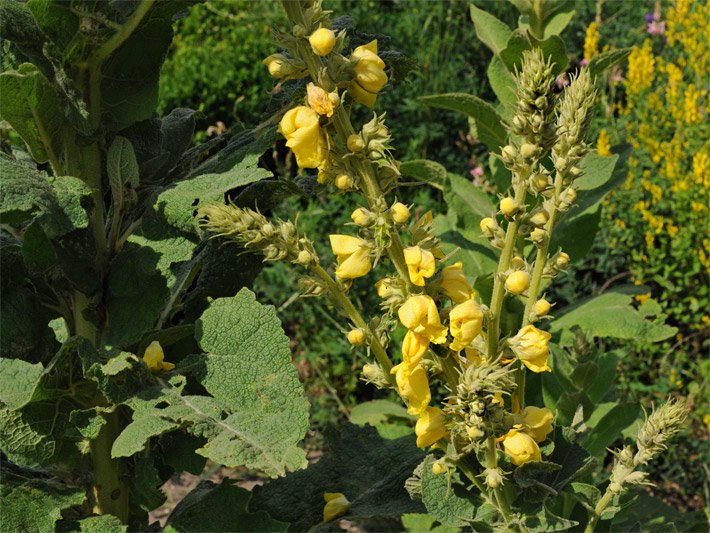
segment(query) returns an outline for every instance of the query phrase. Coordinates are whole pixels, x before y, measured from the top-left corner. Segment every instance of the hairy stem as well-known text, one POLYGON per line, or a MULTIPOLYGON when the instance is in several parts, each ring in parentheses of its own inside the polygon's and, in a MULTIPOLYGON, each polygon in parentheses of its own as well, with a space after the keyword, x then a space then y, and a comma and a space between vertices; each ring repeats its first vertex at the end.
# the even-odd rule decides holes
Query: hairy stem
POLYGON ((596 525, 601 516, 606 508, 611 502, 614 494, 608 488, 603 496, 596 505, 593 512, 590 517, 587 525, 585 528, 584 533, 593 533, 596 525))
POLYGON ((329 290, 328 294, 332 297, 335 302, 346 314, 356 327, 363 329, 365 331, 370 342, 370 346, 378 362, 385 373, 389 381, 394 382, 390 372, 393 365, 385 349, 367 323, 335 280, 319 265, 308 267, 316 275, 325 283, 329 290))
POLYGON ((93 512, 98 515, 109 514, 113 515, 120 519, 122 523, 127 523, 129 511, 129 501, 128 486, 125 482, 121 461, 111 457, 111 447, 121 431, 121 426, 118 412, 113 412, 105 415, 106 422, 96 439, 91 442, 91 455, 93 467, 93 482, 91 490, 93 512))

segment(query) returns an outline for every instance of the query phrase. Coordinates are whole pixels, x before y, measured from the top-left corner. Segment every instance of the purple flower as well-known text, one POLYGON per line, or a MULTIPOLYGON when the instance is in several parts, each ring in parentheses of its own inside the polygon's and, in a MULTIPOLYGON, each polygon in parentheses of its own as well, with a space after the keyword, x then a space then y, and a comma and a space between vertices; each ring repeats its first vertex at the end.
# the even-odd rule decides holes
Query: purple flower
POLYGON ((655 13, 651 12, 645 15, 645 21, 648 25, 656 20, 656 16, 655 13))

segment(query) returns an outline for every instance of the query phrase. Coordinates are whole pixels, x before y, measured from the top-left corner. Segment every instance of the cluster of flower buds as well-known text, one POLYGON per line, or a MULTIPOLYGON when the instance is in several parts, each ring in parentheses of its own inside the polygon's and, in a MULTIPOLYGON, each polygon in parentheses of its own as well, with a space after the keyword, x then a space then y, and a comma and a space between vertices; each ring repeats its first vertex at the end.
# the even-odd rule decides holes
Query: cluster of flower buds
POLYGON ((305 237, 300 237, 294 224, 290 221, 277 220, 273 223, 256 211, 248 208, 240 208, 233 205, 212 204, 201 207, 198 211, 201 226, 214 235, 232 240, 248 248, 252 248, 259 251, 263 255, 265 261, 280 261, 284 260, 307 267, 318 264, 319 260, 311 241, 305 237))

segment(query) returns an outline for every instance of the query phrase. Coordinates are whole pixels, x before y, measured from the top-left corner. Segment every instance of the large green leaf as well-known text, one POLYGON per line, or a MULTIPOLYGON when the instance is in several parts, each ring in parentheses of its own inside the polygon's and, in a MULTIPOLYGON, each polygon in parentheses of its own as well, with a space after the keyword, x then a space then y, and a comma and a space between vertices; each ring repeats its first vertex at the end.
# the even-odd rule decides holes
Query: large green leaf
POLYGON ((507 134, 502 122, 502 118, 491 104, 475 96, 463 93, 449 93, 423 97, 418 100, 429 106, 461 112, 475 120, 477 131, 481 141, 485 144, 490 151, 495 151, 506 142, 507 134))
POLYGON ((411 177, 425 182, 438 189, 444 189, 447 179, 447 172, 445 167, 439 163, 429 160, 423 159, 421 160, 413 160, 402 162, 400 167, 400 171, 403 176, 411 177))
POLYGON ((72 141, 73 131, 63 112, 57 92, 36 66, 27 63, 21 65, 17 71, 7 71, 0 74, 0 117, 8 122, 24 140, 34 160, 40 163, 50 162, 54 165, 60 164, 64 153, 65 142, 72 141))
MULTIPOLYGON (((134 411, 133 420, 115 442, 112 452, 114 456, 129 456, 143 449, 149 438, 183 427, 195 435, 208 439, 198 453, 216 462, 230 466, 246 465, 272 476, 282 475, 288 470, 294 470, 305 466, 305 452, 296 445, 304 436, 308 426, 308 405, 290 358, 289 342, 272 307, 259 304, 251 292, 244 288, 236 297, 215 300, 198 321, 196 335, 201 347, 207 352, 207 356, 194 356, 179 366, 178 371, 191 373, 212 396, 182 396, 179 384, 160 379, 158 385, 143 391, 140 398, 126 399, 134 411)), ((130 375, 130 367, 121 371, 130 375)))
POLYGON ((501 113, 504 119, 511 120, 517 104, 516 85, 514 76, 502 60, 499 55, 494 55, 487 69, 487 75, 492 89, 503 107, 501 113))
POLYGON ((402 529, 398 519, 403 513, 422 512, 423 508, 419 503, 412 501, 404 487, 405 482, 423 457, 423 453, 415 446, 413 436, 392 440, 382 439, 373 427, 358 427, 346 423, 326 428, 327 451, 319 461, 306 469, 256 488, 250 507, 255 510, 265 510, 275 519, 290 523, 289 531, 305 531, 321 523, 323 519, 324 496, 325 492, 341 492, 352 504, 343 518, 357 523, 369 530, 402 529))
POLYGON ((506 46, 512 32, 510 28, 504 23, 486 11, 478 8, 472 3, 470 7, 470 12, 477 36, 494 54, 500 53, 506 46))
POLYGON ((140 340, 144 333, 154 327, 169 296, 166 281, 157 268, 160 256, 150 248, 136 244, 128 242, 112 263, 107 283, 106 314, 106 327, 104 331, 104 342, 110 346, 124 348, 140 340))
POLYGON ((628 57, 632 50, 631 48, 622 48, 607 51, 594 56, 589 62, 587 67, 592 76, 598 76, 608 69, 623 62, 628 57))
POLYGON ((632 306, 634 292, 639 292, 636 288, 616 288, 608 291, 598 296, 589 297, 558 312, 555 320, 550 323, 550 332, 560 334, 569 330, 576 325, 590 336, 626 339, 636 339, 648 342, 658 342, 675 335, 677 328, 657 323, 644 316, 632 306))
POLYGON ((552 74, 556 75, 563 71, 569 62, 565 49, 564 43, 560 37, 555 35, 543 40, 538 40, 525 30, 518 29, 512 33, 505 49, 500 52, 500 56, 507 68, 513 73, 516 69, 520 70, 524 51, 540 47, 546 60, 551 59, 553 66, 552 74))
POLYGON ((450 480, 447 475, 437 475, 433 473, 432 466, 436 458, 430 454, 425 460, 422 469, 422 500, 429 514, 435 517, 442 525, 455 527, 464 526, 469 521, 473 519, 476 506, 469 493, 461 482, 458 473, 454 473, 450 480))
POLYGON ((621 403, 615 405, 598 421, 582 443, 585 449, 592 455, 603 455, 608 447, 621 437, 622 431, 635 422, 641 412, 640 407, 637 403, 621 403))
POLYGON ((448 254, 456 251, 454 259, 463 261, 464 273, 475 280, 489 275, 495 268, 498 262, 496 251, 491 247, 487 239, 483 236, 478 228, 472 229, 458 227, 456 218, 448 216, 436 216, 433 227, 435 234, 441 239, 443 251, 448 254))
POLYGON ((33 477, 31 471, 27 471, 11 465, 3 465, 2 474, 3 481, 0 485, 0 496, 2 500, 0 507, 0 521, 3 531, 22 532, 47 532, 54 531, 56 522, 61 518, 63 510, 73 506, 81 505, 86 499, 86 493, 83 487, 70 487, 57 480, 40 477, 33 477))
MULTIPOLYGON (((155 205, 155 209, 167 222, 183 232, 191 233, 196 231, 196 223, 194 216, 200 204, 210 202, 223 201, 227 192, 231 190, 269 177, 273 173, 258 166, 259 159, 265 151, 271 144, 273 139, 271 135, 265 135, 241 147, 236 154, 232 154, 237 161, 230 168, 219 173, 213 173, 203 174, 178 182, 160 194, 155 205)), ((216 162, 212 168, 220 168, 216 162)))
POLYGON ((178 531, 187 533, 204 531, 208 530, 214 532, 285 532, 289 524, 272 519, 265 511, 250 512, 246 509, 252 496, 251 492, 233 485, 226 479, 218 485, 206 480, 199 484, 179 502, 168 518, 167 525, 171 526, 178 531))
POLYGON ((457 220, 462 222, 458 226, 469 228, 477 227, 480 219, 494 215, 496 208, 492 201, 491 197, 483 190, 479 187, 476 187, 470 180, 454 174, 450 174, 448 180, 448 186, 445 192, 445 197, 448 208, 447 215, 455 214, 457 220))

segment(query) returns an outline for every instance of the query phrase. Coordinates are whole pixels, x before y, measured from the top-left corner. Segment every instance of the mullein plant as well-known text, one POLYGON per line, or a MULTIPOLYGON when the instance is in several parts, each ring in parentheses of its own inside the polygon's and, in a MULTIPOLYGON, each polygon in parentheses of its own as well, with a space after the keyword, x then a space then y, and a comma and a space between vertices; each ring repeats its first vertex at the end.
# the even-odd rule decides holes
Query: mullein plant
MULTIPOLYGON (((582 70, 560 96, 556 96, 553 68, 538 48, 526 52, 516 78, 518 108, 508 128, 509 142, 494 155, 512 174, 512 188, 500 201, 499 211, 480 221, 480 229, 500 254, 490 301, 483 301, 464 274, 462 262, 444 255, 432 230, 432 213, 427 213, 412 223, 409 207, 395 199, 400 165, 393 155, 385 115, 376 113, 363 125, 353 123, 351 112, 357 105, 373 109, 388 78, 376 39, 347 53, 347 32, 331 30, 330 12, 322 10, 320 2, 283 1, 292 31, 275 34, 282 51, 263 60, 270 73, 279 80, 305 79, 305 93, 282 117, 279 128, 300 169, 315 169, 319 183, 356 196, 361 205, 352 212, 352 224, 330 235, 330 245, 338 263, 324 266, 312 242, 290 221, 268 219, 255 210, 217 203, 199 208, 202 227, 213 234, 261 252, 267 261, 287 261, 305 269, 298 280, 304 294, 326 296, 349 322, 348 342, 366 350, 371 359, 362 369, 362 379, 378 387, 396 391, 415 420, 416 446, 443 451, 431 467, 434 474, 462 472, 509 527, 523 522, 511 507, 514 468, 545 458, 540 445, 550 438, 556 423, 554 413, 547 408, 525 404, 525 374, 550 372, 549 333, 544 329, 555 305, 544 298, 544 287, 570 264, 565 250, 551 248, 551 239, 560 215, 574 207, 576 198, 575 182, 583 173, 577 162, 589 151, 585 139, 597 94, 589 71, 582 70), (381 314, 365 318, 347 295, 353 284, 376 267, 389 271, 373 287, 381 299, 381 314), (516 335, 500 335, 504 300, 519 299, 526 307, 516 335), (407 331, 400 346, 394 346, 392 332, 401 325, 407 331), (446 390, 445 398, 436 398, 436 381, 446 390)), ((643 450, 633 457, 629 448, 618 452, 608 496, 590 514, 591 528, 612 499, 629 484, 642 482, 644 474, 632 472, 663 448, 678 424, 659 429, 656 414, 651 416, 643 450)), ((347 512, 349 505, 342 494, 326 494, 324 518, 328 521, 347 512)), ((674 417, 682 418, 681 409, 675 406, 674 417)))

